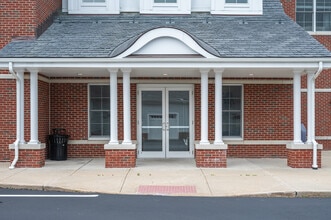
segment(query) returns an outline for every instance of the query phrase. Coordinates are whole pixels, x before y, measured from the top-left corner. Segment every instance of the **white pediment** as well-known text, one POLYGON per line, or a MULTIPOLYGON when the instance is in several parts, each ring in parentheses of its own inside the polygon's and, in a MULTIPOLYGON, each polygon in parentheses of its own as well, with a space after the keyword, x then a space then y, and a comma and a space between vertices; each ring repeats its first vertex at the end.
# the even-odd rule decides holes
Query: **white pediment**
POLYGON ((122 58, 130 56, 149 55, 149 56, 158 55, 162 56, 163 55, 181 55, 196 56, 196 55, 208 58, 215 58, 215 56, 210 53, 200 46, 191 36, 184 32, 180 30, 172 28, 158 28, 149 31, 144 34, 137 39, 133 45, 132 45, 119 55, 118 54, 117 58, 122 58))

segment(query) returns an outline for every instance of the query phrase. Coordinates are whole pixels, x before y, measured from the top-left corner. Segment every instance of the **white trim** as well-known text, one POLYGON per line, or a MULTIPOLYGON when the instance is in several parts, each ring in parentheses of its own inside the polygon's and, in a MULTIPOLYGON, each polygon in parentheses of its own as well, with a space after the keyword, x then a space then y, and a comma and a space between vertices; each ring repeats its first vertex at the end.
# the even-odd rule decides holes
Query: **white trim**
POLYGON ((198 44, 193 38, 186 33, 177 29, 171 28, 157 28, 150 31, 149 31, 143 35, 128 49, 121 54, 116 57, 117 58, 123 58, 135 53, 140 50, 152 41, 160 38, 164 38, 164 37, 177 39, 179 41, 184 44, 192 50, 201 55, 207 58, 216 58, 215 56, 209 53, 201 47, 198 44))
POLYGON ((105 0, 105 3, 84 3, 83 0, 69 0, 67 10, 69 15, 70 14, 118 14, 120 13, 119 0, 105 0))
MULTIPOLYGON (((331 93, 331 88, 317 88, 316 87, 315 92, 320 93, 331 93)), ((307 89, 301 89, 301 92, 307 92, 307 89)))
POLYGON ((228 144, 229 145, 285 145, 292 142, 291 140, 231 140, 223 139, 224 143, 228 144))
MULTIPOLYGON (((131 83, 136 84, 147 84, 151 83, 160 84, 196 84, 200 83, 200 79, 186 79, 184 78, 179 80, 177 79, 130 79, 131 83)), ((238 79, 223 79, 223 84, 293 84, 293 80, 274 80, 276 79, 268 80, 264 80, 238 79)), ((50 79, 44 82, 53 83, 78 83, 105 84, 109 83, 109 79, 84 79, 80 78, 76 79, 71 79, 56 78, 54 79, 50 79)), ((214 84, 214 80, 213 79, 209 79, 209 84, 214 84)), ((118 79, 118 83, 122 83, 122 79, 118 79)), ((331 93, 331 88, 330 91, 331 93)))
POLYGON ((263 13, 263 1, 261 0, 248 0, 248 3, 226 3, 225 0, 219 1, 221 0, 211 0, 211 8, 210 13, 213 14, 219 14, 234 15, 232 14, 239 15, 262 15, 263 13))
POLYGON ((191 12, 191 1, 189 0, 177 0, 177 3, 154 3, 154 0, 140 0, 140 13, 143 14, 190 14, 191 12))
MULTIPOLYGON (((312 150, 313 148, 313 144, 311 143, 302 143, 300 144, 290 143, 286 145, 286 148, 292 150, 312 150)), ((321 150, 323 149, 323 145, 322 144, 318 144, 317 147, 320 151, 321 150)))
POLYGON ((226 150, 228 149, 228 145, 223 143, 221 144, 207 144, 209 145, 201 144, 195 144, 195 149, 200 150, 226 150))
MULTIPOLYGON (((39 144, 19 144, 19 149, 22 150, 39 150, 44 149, 46 148, 46 144, 45 143, 41 143, 39 144)), ((11 150, 15 148, 15 144, 10 144, 9 147, 10 151, 11 150)))
POLYGON ((13 62, 13 66, 15 69, 22 68, 62 68, 100 68, 104 69, 111 68, 192 68, 192 63, 194 63, 195 68, 225 68, 229 69, 244 68, 269 68, 292 69, 317 70, 319 67, 319 62, 322 61, 325 69, 331 69, 331 58, 207 58, 137 58, 124 59, 110 58, 0 58, 0 69, 8 70, 8 62, 13 62))
POLYGON ((136 144, 105 144, 104 147, 105 150, 135 150, 137 149, 136 144))
POLYGON ((13 75, 9 74, 0 74, 0 79, 15 79, 15 77, 13 75))
POLYGON ((316 136, 315 139, 318 140, 331 140, 331 136, 316 136))

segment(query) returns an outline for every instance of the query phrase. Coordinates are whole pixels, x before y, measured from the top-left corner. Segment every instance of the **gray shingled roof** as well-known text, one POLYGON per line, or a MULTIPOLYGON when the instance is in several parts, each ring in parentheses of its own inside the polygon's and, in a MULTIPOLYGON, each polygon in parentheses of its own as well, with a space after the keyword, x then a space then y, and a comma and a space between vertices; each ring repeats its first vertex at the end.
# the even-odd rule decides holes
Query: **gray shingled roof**
POLYGON ((90 15, 79 16, 69 15, 61 15, 55 21, 38 39, 26 41, 14 41, 10 43, 0 51, 0 57, 10 57, 19 58, 23 57, 36 58, 68 58, 90 57, 98 58, 113 57, 124 51, 130 46, 143 34, 152 29, 162 27, 169 27, 181 30, 188 34, 201 46, 210 53, 218 57, 231 58, 286 58, 327 57, 331 56, 329 51, 289 18, 285 14, 279 0, 264 0, 264 14, 259 16, 229 16, 211 15, 207 13, 193 13, 189 15, 167 16, 128 14, 102 16, 90 15))

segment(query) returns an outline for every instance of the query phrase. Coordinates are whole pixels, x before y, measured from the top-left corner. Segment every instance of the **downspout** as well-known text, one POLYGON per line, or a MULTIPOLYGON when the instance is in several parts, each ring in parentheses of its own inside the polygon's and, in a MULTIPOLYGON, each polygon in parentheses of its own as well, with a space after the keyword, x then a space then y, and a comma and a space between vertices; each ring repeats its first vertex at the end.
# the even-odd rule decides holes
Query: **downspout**
MULTIPOLYGON (((318 143, 316 142, 315 135, 315 131, 313 133, 312 139, 313 149, 313 160, 312 169, 318 170, 318 154, 317 156, 318 148, 318 143)), ((312 80, 313 80, 314 85, 313 89, 315 90, 315 82, 317 78, 323 70, 323 63, 321 60, 319 63, 319 67, 312 80)), ((313 117, 314 119, 314 128, 315 130, 315 115, 313 117)), ((315 105, 315 98, 314 101, 313 105, 315 105)), ((314 96, 315 96, 315 91, 313 92, 314 96)), ((314 110, 314 114, 315 114, 315 110, 314 110)), ((315 109, 315 107, 313 108, 315 109)))
MULTIPOLYGON (((16 136, 17 138, 15 142, 14 141, 14 146, 15 154, 14 159, 9 168, 10 169, 14 169, 19 157, 19 137, 20 139, 19 129, 17 128, 16 136)), ((18 77, 13 68, 13 63, 11 62, 9 62, 9 71, 11 74, 16 80, 16 84, 18 85, 19 78, 18 77)), ((17 90, 16 93, 18 92, 17 90)))

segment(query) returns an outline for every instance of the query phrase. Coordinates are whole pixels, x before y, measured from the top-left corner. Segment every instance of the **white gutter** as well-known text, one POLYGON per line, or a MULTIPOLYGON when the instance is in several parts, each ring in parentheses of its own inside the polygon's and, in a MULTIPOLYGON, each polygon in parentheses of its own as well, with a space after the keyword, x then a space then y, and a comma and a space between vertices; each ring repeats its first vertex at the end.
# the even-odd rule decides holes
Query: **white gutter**
MULTIPOLYGON (((14 169, 19 157, 19 144, 20 132, 19 125, 17 124, 16 135, 16 141, 14 142, 15 150, 15 155, 14 159, 9 168, 10 169, 14 169)), ((13 63, 11 62, 9 62, 9 71, 11 74, 16 80, 16 85, 19 86, 19 79, 13 68, 13 63)), ((18 99, 17 99, 19 95, 18 94, 16 98, 17 106, 17 110, 19 107, 19 103, 18 99)), ((17 122, 15 122, 18 123, 18 111, 17 113, 17 122)), ((18 91, 15 92, 18 93, 18 91)))
MULTIPOLYGON (((318 160, 317 162, 318 156, 317 154, 318 150, 318 143, 316 141, 315 136, 315 132, 313 132, 312 140, 313 148, 313 160, 312 169, 317 170, 318 168, 318 160)), ((320 74, 323 70, 323 63, 321 60, 319 63, 319 67, 316 73, 315 73, 313 78, 312 78, 314 86, 313 87, 313 94, 315 97, 315 81, 320 74)), ((314 114, 313 118, 314 122, 314 130, 315 128, 315 107, 314 110, 314 114)), ((315 105, 315 98, 314 101, 313 105, 315 105)))

